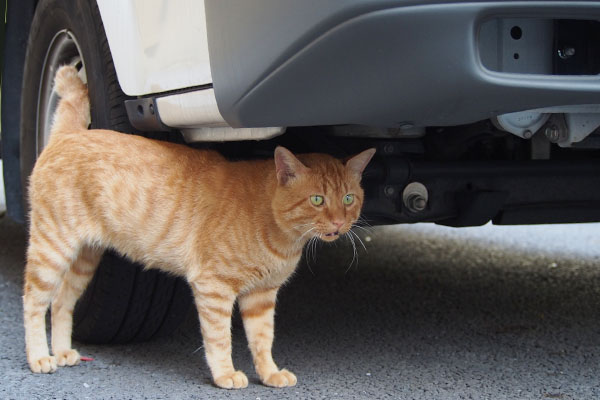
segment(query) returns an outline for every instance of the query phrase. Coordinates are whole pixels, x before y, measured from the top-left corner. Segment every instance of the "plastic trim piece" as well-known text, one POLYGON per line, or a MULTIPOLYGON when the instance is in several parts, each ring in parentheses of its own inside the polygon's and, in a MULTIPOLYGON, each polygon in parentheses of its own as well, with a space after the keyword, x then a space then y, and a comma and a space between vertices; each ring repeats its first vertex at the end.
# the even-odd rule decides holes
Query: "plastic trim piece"
POLYGON ((179 128, 187 128, 203 126, 208 127, 219 127, 228 126, 219 111, 213 88, 196 91, 171 95, 157 98, 156 103, 163 123, 169 126, 179 128))
POLYGON ((128 116, 130 122, 133 127, 141 131, 169 131, 171 129, 162 123, 158 110, 155 98, 138 98, 140 99, 126 100, 125 102, 125 106, 128 116))
POLYGON ((252 140, 266 140, 286 132, 284 127, 238 128, 230 128, 221 115, 217 106, 213 88, 209 88, 201 90, 173 94, 156 98, 143 98, 126 101, 126 106, 130 121, 136 128, 145 131, 163 131, 175 128, 180 130, 187 143, 197 142, 231 141, 252 140))
POLYGON ((234 141, 255 140, 267 140, 280 135, 284 133, 286 129, 282 127, 245 128, 217 127, 199 127, 201 128, 182 129, 182 134, 185 141, 189 143, 196 142, 234 141))

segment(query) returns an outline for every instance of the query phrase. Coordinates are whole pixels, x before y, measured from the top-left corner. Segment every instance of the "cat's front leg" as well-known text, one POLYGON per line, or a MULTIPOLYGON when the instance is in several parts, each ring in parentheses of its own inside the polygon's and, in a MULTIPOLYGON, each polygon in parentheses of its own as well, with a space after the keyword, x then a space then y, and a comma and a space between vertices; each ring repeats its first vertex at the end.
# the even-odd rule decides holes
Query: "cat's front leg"
POLYGON ((272 346, 274 335, 274 313, 276 297, 278 288, 270 288, 266 289, 257 289, 241 296, 238 300, 238 302, 243 321, 246 334, 256 370, 262 382, 266 385, 276 387, 281 387, 294 386, 297 381, 296 375, 284 369, 280 370, 275 363, 272 357, 272 346))
POLYGON ((207 284, 192 282, 192 289, 199 316, 206 358, 215 384, 221 388, 234 389, 243 388, 248 385, 248 379, 242 371, 235 371, 231 356, 231 317, 236 295, 232 288, 218 283, 207 284))

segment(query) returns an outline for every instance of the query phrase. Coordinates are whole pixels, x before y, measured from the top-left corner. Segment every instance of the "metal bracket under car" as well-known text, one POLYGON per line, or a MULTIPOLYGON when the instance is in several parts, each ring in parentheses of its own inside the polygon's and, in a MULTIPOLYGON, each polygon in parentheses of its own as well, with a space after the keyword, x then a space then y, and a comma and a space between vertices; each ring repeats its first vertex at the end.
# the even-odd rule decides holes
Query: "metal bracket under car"
POLYGON ((570 147, 582 141, 600 127, 600 105, 578 105, 576 106, 564 106, 543 108, 500 115, 492 120, 497 127, 505 131, 525 139, 531 139, 535 133, 542 131, 549 141, 563 147, 570 147))
POLYGON ((409 155, 384 155, 385 141, 378 144, 378 155, 368 166, 363 179, 366 200, 363 210, 364 216, 374 224, 428 222, 452 226, 471 226, 482 225, 491 220, 495 224, 528 224, 600 221, 600 178, 597 160, 593 158, 576 160, 470 161, 452 161, 440 162, 414 158, 409 155))

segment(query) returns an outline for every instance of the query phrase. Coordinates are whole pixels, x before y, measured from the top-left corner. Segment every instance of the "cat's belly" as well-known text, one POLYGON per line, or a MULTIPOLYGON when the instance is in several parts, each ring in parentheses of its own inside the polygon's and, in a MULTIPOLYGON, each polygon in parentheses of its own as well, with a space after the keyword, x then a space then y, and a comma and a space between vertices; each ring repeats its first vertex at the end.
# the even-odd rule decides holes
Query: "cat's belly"
POLYGON ((258 233, 229 228, 211 223, 215 219, 209 219, 204 215, 194 215, 190 218, 185 218, 175 211, 169 218, 162 218, 159 210, 145 216, 135 208, 126 210, 116 209, 96 219, 96 224, 88 224, 80 234, 90 242, 106 248, 111 248, 134 261, 144 264, 147 268, 160 269, 191 280, 198 279, 204 280, 220 276, 236 283, 236 289, 241 292, 260 287, 277 287, 284 283, 293 273, 301 257, 302 249, 288 247, 271 237, 258 233))

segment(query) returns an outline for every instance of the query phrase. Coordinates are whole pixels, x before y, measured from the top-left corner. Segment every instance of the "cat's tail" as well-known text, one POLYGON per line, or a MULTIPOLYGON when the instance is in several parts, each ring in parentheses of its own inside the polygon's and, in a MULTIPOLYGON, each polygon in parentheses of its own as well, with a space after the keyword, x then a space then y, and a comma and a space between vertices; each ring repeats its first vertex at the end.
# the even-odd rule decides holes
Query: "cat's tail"
POLYGON ((87 87, 80 78, 75 67, 68 65, 64 65, 57 70, 54 81, 54 89, 61 99, 55 112, 52 130, 52 134, 67 131, 74 131, 82 129, 87 129, 91 121, 89 100, 87 87))

